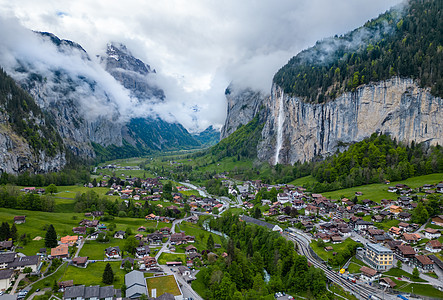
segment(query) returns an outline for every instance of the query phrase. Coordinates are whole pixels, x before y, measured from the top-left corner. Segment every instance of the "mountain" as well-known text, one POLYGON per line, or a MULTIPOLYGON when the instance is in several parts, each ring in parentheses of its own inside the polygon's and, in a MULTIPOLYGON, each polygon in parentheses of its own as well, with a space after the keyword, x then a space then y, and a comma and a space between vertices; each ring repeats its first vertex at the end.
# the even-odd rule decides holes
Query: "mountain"
MULTIPOLYGON (((438 1, 410 1, 406 6, 393 9, 344 36, 326 39, 297 55, 278 71, 274 77, 271 95, 260 100, 247 102, 254 107, 263 107, 265 117, 261 138, 257 143, 257 156, 259 160, 277 163, 291 164, 328 156, 377 132, 389 133, 392 138, 409 144, 413 141, 417 143, 425 142, 434 145, 443 143, 443 126, 442 121, 443 105, 441 94, 443 52, 441 42, 443 27, 441 13, 443 4, 438 1)), ((248 91, 236 96, 234 103, 228 105, 228 116, 225 124, 236 124, 245 117, 236 107, 243 106, 251 93, 248 91)))
POLYGON ((13 79, 0 69, 0 146, 2 150, 0 157, 0 172, 3 173, 15 174, 27 170, 33 173, 43 173, 57 171, 63 168, 66 163, 66 157, 63 142, 60 136, 55 129, 53 121, 44 114, 32 98, 22 89, 18 86, 13 79))
MULTIPOLYGON (((108 159, 146 154, 152 151, 199 147, 201 143, 170 115, 167 122, 156 114, 154 107, 166 101, 164 91, 156 85, 156 73, 149 65, 134 57, 124 45, 117 43, 110 43, 103 55, 92 57, 77 43, 61 39, 50 33, 26 33, 26 42, 31 46, 27 47, 25 53, 21 53, 11 44, 2 45, 6 52, 0 59, 0 64, 5 70, 35 101, 41 111, 51 120, 53 127, 61 138, 66 149, 82 159, 108 159)), ((14 169, 14 173, 20 172, 14 169)))
POLYGON ((203 146, 212 146, 218 143, 220 139, 220 131, 215 129, 212 125, 211 125, 203 131, 197 134, 194 134, 193 137, 199 141, 202 145, 203 146))

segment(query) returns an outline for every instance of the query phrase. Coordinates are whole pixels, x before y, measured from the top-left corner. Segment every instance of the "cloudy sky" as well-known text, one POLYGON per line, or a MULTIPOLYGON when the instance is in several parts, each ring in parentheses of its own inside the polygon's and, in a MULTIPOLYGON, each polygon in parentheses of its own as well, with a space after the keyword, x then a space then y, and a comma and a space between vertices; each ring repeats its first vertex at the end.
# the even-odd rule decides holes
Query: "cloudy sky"
POLYGON ((16 1, 0 0, 0 17, 16 18, 18 22, 28 29, 51 32, 61 38, 76 41, 91 55, 104 53, 108 41, 123 42, 134 55, 155 68, 159 76, 159 83, 165 91, 168 105, 158 110, 172 111, 179 122, 192 131, 204 130, 208 125, 222 126, 226 115, 225 89, 230 82, 270 92, 272 79, 276 71, 298 52, 314 44, 317 40, 337 34, 344 34, 402 1, 398 0, 254 0, 127 0, 123 1, 105 0, 22 0, 16 1))

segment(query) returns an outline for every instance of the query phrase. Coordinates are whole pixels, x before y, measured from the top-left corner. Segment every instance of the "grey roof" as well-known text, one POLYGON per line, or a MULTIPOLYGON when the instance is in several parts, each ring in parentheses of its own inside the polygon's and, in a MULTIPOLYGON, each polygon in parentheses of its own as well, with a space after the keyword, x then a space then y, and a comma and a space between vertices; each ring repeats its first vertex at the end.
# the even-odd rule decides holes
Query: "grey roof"
POLYGON ((84 297, 84 298, 88 299, 89 298, 99 298, 100 292, 100 286, 98 285, 94 286, 90 286, 85 288, 84 297))
POLYGON ((1 254, 0 257, 0 263, 10 263, 14 261, 16 253, 4 253, 6 254, 1 254))
POLYGON ((147 288, 139 285, 134 285, 126 290, 126 297, 129 298, 138 298, 143 294, 147 295, 147 288))
POLYGON ((20 267, 28 266, 32 265, 36 265, 38 264, 39 256, 35 255, 34 256, 30 256, 20 257, 16 258, 13 262, 8 265, 8 266, 13 268, 20 267))
POLYGON ((113 286, 103 286, 105 287, 100 287, 99 291, 99 298, 101 299, 105 298, 114 297, 114 296, 118 290, 115 290, 113 286))
POLYGON ((160 296, 154 299, 159 300, 173 300, 175 299, 174 295, 173 295, 169 293, 164 293, 166 294, 163 294, 160 296))
POLYGON ((4 294, 0 296, 0 300, 15 300, 17 299, 17 295, 5 294, 4 294))
POLYGON ((146 290, 146 281, 142 272, 135 270, 125 275, 125 285, 126 285, 128 289, 133 286, 136 285, 144 287, 146 290))
POLYGON ((11 278, 12 274, 13 274, 14 270, 10 269, 3 269, 5 270, 0 270, 0 279, 4 279, 11 278))
POLYGON ((76 286, 66 287, 64 294, 64 299, 68 298, 72 298, 83 297, 85 293, 85 286, 83 285, 79 286, 76 286))

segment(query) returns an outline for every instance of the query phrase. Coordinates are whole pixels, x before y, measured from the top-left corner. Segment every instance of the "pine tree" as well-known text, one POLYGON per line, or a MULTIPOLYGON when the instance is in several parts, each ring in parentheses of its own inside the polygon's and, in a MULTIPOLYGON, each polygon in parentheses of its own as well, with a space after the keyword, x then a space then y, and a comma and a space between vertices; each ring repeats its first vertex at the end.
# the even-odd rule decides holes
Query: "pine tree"
POLYGON ((14 241, 18 240, 17 239, 17 229, 15 223, 13 223, 13 224, 10 231, 10 238, 14 241))
POLYGON ((10 228, 8 223, 3 221, 0 227, 0 241, 6 240, 9 239, 10 235, 10 228))
POLYGON ((214 250, 214 241, 212 235, 209 235, 207 242, 207 249, 211 252, 215 251, 214 250))
POLYGON ((55 248, 57 245, 57 234, 52 224, 51 224, 48 229, 45 236, 45 247, 50 248, 55 248))
POLYGON ((114 274, 110 264, 108 262, 107 265, 105 267, 102 278, 102 282, 106 284, 112 284, 114 280, 114 274))

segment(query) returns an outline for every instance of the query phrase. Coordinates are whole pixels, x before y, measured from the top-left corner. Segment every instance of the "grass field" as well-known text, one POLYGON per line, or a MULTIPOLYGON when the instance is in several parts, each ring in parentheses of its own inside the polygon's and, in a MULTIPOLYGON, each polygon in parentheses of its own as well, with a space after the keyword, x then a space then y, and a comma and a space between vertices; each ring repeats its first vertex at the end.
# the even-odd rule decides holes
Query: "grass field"
POLYGON ((443 299, 443 292, 439 290, 434 288, 432 285, 424 284, 413 283, 411 284, 405 284, 401 286, 403 287, 397 288, 397 289, 403 292, 416 294, 429 297, 432 297, 436 299, 443 299))
POLYGON ((191 287, 192 285, 192 289, 200 295, 203 299, 207 299, 208 298, 207 293, 209 292, 208 288, 204 283, 202 278, 203 274, 203 272, 198 272, 196 275, 196 280, 193 281, 191 287))
MULTIPOLYGON (((212 235, 214 242, 214 243, 221 244, 221 240, 219 235, 212 233, 209 232, 202 229, 198 226, 188 222, 182 222, 179 226, 178 228, 182 231, 183 231, 188 235, 196 236, 195 237, 195 242, 193 245, 200 251, 205 250, 206 248, 206 243, 209 236, 210 235, 212 235)), ((176 232, 180 232, 177 230, 176 228, 176 232)))
POLYGON ((420 282, 426 282, 426 280, 420 278, 416 279, 413 279, 411 274, 407 272, 397 268, 393 268, 383 274, 385 275, 389 275, 397 277, 401 277, 403 276, 408 277, 411 281, 420 282))
POLYGON ((168 275, 166 276, 162 276, 152 277, 146 278, 146 279, 149 295, 152 295, 152 290, 156 288, 156 296, 158 297, 166 293, 169 293, 175 296, 179 296, 181 294, 179 288, 175 279, 173 275, 168 275))
POLYGON ((359 244, 348 237, 346 240, 339 244, 325 243, 325 247, 329 246, 333 246, 333 251, 332 251, 325 251, 323 247, 318 247, 317 245, 317 241, 314 240, 310 245, 317 255, 323 259, 325 261, 329 260, 327 259, 332 259, 333 255, 333 252, 335 252, 339 253, 344 249, 349 247, 354 244, 359 244))
POLYGON ((348 272, 352 274, 356 273, 360 273, 360 269, 363 265, 364 266, 368 267, 368 265, 359 260, 354 256, 355 257, 352 257, 350 265, 349 263, 348 272))
POLYGON ((105 255, 104 252, 106 248, 119 246, 121 251, 122 250, 125 242, 125 240, 111 238, 109 242, 107 243, 100 243, 96 241, 85 241, 85 243, 80 251, 79 256, 83 257, 87 256, 91 260, 101 260, 105 259, 105 255))
MULTIPOLYGON (((357 298, 353 295, 348 292, 344 291, 341 287, 335 284, 331 284, 329 287, 329 290, 345 298, 346 299, 356 300, 359 298, 357 298)), ((334 297, 334 299, 341 299, 339 300, 343 299, 339 297, 334 297)))
POLYGON ((163 252, 160 256, 158 260, 158 264, 163 265, 167 264, 165 263, 168 262, 174 262, 181 261, 185 266, 186 262, 186 255, 181 253, 165 253, 163 252))
MULTIPOLYGON (((87 286, 92 285, 98 285, 103 286, 107 285, 102 282, 102 276, 107 262, 97 262, 93 263, 89 263, 87 268, 79 268, 72 266, 68 266, 61 280, 74 280, 75 285, 83 284, 87 286)), ((124 283, 124 277, 126 273, 120 269, 121 262, 109 262, 111 266, 114 273, 114 280, 113 284, 115 288, 120 288, 124 283)))
POLYGON ((323 196, 333 199, 339 199, 345 197, 351 199, 355 197, 355 192, 359 191, 364 194, 358 198, 360 199, 370 199, 376 202, 380 203, 381 199, 396 199, 398 194, 387 192, 389 186, 392 186, 398 183, 406 184, 412 188, 416 188, 427 183, 435 184, 443 179, 443 173, 436 173, 427 175, 410 178, 405 180, 396 182, 392 182, 389 184, 373 184, 362 186, 345 189, 329 192, 322 193, 323 196))

